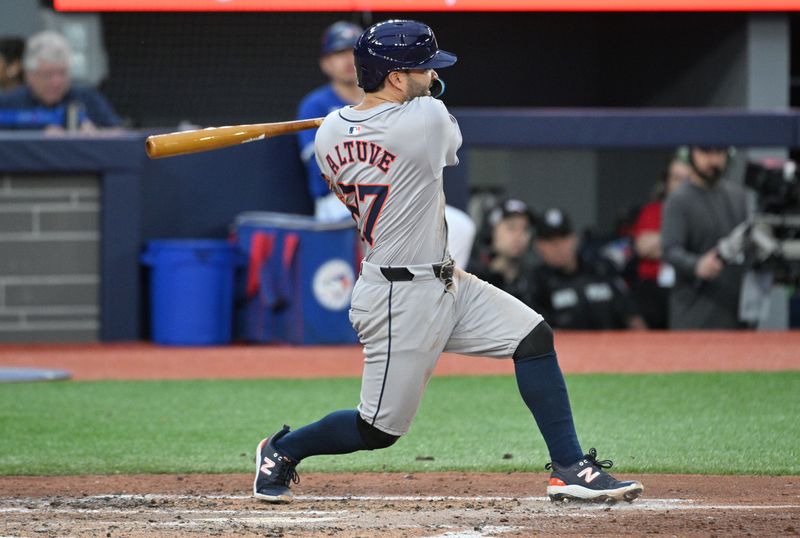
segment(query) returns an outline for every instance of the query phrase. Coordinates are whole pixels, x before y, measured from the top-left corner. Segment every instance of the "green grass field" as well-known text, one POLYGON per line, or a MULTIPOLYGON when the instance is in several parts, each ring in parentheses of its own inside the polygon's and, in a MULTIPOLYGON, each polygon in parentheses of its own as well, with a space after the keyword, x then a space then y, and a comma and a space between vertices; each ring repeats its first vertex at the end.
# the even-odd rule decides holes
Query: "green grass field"
MULTIPOLYGON (((286 381, 266 380, 143 382, 66 382, 0 385, 0 475, 228 472, 250 472, 256 443, 285 423, 298 427, 336 409, 355 407, 360 385, 355 378, 286 381)), ((585 450, 595 445, 601 459, 612 458, 617 471, 718 474, 800 474, 800 372, 756 373, 633 375, 573 375, 567 377, 579 435, 585 450)), ((442 377, 432 379, 411 432, 389 450, 312 458, 302 463, 302 471, 435 471, 442 470, 541 471, 549 458, 532 418, 518 394, 513 377, 442 377)))

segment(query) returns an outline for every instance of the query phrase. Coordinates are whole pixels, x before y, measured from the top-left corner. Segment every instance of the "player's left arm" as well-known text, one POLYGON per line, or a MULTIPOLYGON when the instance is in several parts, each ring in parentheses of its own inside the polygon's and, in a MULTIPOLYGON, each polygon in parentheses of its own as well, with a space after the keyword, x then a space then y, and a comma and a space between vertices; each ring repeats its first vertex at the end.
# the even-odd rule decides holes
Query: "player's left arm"
POLYGON ((462 137, 457 121, 449 112, 442 102, 431 97, 421 97, 420 102, 424 119, 424 141, 434 175, 438 175, 445 166, 454 166, 458 164, 457 150, 461 147, 462 137))

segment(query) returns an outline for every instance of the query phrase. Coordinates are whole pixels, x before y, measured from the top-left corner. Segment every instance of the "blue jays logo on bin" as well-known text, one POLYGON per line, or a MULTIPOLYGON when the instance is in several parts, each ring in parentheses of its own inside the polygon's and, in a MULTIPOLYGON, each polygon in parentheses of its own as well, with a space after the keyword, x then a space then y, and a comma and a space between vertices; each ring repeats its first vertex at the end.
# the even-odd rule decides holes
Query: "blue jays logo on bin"
POLYGON ((314 275, 312 287, 315 298, 327 310, 344 310, 349 304, 355 280, 355 276, 351 265, 342 259, 333 259, 321 265, 314 275))

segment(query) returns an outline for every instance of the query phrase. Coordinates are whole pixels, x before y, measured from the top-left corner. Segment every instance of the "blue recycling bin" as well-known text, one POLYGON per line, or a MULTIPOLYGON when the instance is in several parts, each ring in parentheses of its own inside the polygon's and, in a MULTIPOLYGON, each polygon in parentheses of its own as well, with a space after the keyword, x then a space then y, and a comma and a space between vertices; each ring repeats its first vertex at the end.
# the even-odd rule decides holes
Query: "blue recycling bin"
POLYGON ((214 345, 231 343, 235 270, 240 258, 235 245, 223 240, 201 240, 158 240, 148 241, 142 257, 143 263, 151 268, 150 289, 152 339, 155 343, 170 345, 214 345))

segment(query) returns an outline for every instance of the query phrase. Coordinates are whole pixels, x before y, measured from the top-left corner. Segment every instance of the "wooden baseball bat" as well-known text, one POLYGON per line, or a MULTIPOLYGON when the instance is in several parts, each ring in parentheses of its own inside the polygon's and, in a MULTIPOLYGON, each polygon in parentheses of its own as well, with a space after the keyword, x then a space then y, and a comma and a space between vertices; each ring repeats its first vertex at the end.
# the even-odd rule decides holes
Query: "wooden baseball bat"
POLYGON ((311 119, 282 122, 213 127, 203 129, 170 133, 150 136, 146 139, 146 153, 151 159, 207 151, 265 139, 271 137, 319 127, 324 118, 311 119))

